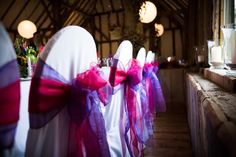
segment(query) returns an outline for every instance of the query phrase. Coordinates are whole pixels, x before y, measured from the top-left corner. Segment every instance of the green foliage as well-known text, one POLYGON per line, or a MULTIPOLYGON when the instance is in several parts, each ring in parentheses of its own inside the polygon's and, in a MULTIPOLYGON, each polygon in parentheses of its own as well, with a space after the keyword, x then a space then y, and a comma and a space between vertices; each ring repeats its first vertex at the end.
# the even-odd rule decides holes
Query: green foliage
POLYGON ((37 60, 37 51, 31 46, 29 46, 28 41, 23 38, 19 37, 18 39, 17 37, 14 43, 14 47, 16 52, 18 64, 19 64, 20 71, 21 77, 26 78, 28 76, 28 72, 27 67, 28 69, 27 57, 29 57, 31 62, 31 64, 36 64, 37 60))

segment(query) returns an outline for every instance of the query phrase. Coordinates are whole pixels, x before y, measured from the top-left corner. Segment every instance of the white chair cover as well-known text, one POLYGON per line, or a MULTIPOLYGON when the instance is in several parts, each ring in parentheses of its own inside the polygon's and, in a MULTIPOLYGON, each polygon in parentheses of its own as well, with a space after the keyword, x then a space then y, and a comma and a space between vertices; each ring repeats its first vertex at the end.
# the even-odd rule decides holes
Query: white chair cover
MULTIPOLYGON (((0 51, 1 49, 0 56, 0 70, 5 65, 12 61, 16 61, 16 55, 12 42, 2 23, 0 21, 0 51)), ((14 142, 14 145, 13 150, 18 151, 16 152, 21 152, 25 149, 21 149, 21 147, 24 147, 26 139, 20 138, 19 139, 19 134, 23 136, 27 134, 23 132, 21 133, 22 130, 18 128, 25 124, 22 121, 22 114, 20 114, 20 119, 19 119, 17 124, 18 124, 17 129, 13 129, 13 125, 17 125, 16 124, 10 124, 5 127, 7 127, 12 126, 4 133, 5 139, 6 137, 8 138, 7 141, 10 142, 14 142), (16 135, 15 133, 16 130, 16 135), (14 138, 15 136, 15 140, 14 138)), ((13 75, 16 77, 12 77, 10 73, 5 73, 4 76, 2 76, 0 75, 1 84, 9 85, 9 83, 12 83, 19 79, 19 71, 18 66, 14 66, 15 68, 10 70, 12 73, 16 73, 13 75)), ((1 155, 6 156, 10 156, 13 154, 9 154, 9 151, 8 154, 0 154, 1 157, 1 155)), ((20 93, 20 88, 18 89, 14 89, 16 93, 17 91, 15 90, 19 90, 18 92, 20 93)), ((12 100, 13 100, 11 95, 11 98, 8 98, 12 100)), ((0 130, 4 129, 0 127, 0 130)), ((20 109, 20 113, 22 110, 23 109, 20 109)), ((2 88, 0 84, 0 89, 2 88)), ((26 126, 27 124, 27 122, 25 122, 26 126)), ((3 140, 2 137, 1 140, 3 140)), ((16 62, 14 63, 17 64, 16 62)), ((11 66, 12 68, 12 63, 11 66)))
POLYGON ((147 64, 148 63, 150 63, 154 61, 154 56, 155 58, 154 53, 151 52, 153 51, 148 51, 146 59, 147 64))
POLYGON ((154 63, 155 59, 155 54, 156 53, 152 52, 152 60, 154 63))
MULTIPOLYGON (((124 129, 126 119, 125 118, 125 110, 124 108, 126 104, 125 103, 124 88, 124 84, 120 84, 113 88, 118 88, 118 89, 114 94, 112 97, 111 103, 107 105, 108 106, 102 108, 102 112, 104 117, 107 136, 107 140, 109 145, 110 153, 112 157, 129 157, 130 155, 125 142, 124 135, 125 130, 124 129)), ((119 46, 114 56, 114 59, 118 59, 122 64, 118 64, 119 68, 124 69, 124 67, 127 71, 129 61, 133 58, 132 57, 133 47, 130 41, 124 40, 119 46)), ((107 76, 107 78, 109 77, 109 73, 106 67, 103 70, 107 76)))
POLYGON ((0 67, 1 67, 10 61, 14 60, 15 58, 16 60, 16 54, 10 38, 9 37, 9 36, 1 22, 0 23, 0 46, 1 50, 0 57, 0 67))
MULTIPOLYGON (((54 69, 66 79, 70 82, 79 73, 81 73, 89 69, 92 63, 97 63, 96 46, 93 37, 84 29, 80 27, 76 26, 67 26, 55 34, 49 41, 45 48, 44 52, 39 57, 54 69)), ((70 119, 67 111, 67 107, 64 107, 50 122, 43 127, 38 129, 29 129, 26 150, 26 156, 33 157, 63 157, 67 156, 68 149, 67 146, 68 141, 69 121, 70 119)))
POLYGON ((146 52, 145 48, 142 47, 142 49, 141 47, 138 53, 136 58, 139 62, 142 67, 144 66, 146 58, 146 52))

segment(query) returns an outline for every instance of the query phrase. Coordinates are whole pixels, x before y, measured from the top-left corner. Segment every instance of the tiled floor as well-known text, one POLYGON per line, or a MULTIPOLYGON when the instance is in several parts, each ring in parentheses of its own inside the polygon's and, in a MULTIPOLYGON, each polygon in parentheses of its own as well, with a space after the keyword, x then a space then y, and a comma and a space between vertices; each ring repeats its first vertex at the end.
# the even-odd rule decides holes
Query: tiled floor
POLYGON ((165 113, 159 113, 156 118, 154 124, 154 136, 150 138, 143 153, 144 153, 144 157, 192 157, 192 152, 191 145, 190 134, 187 121, 187 115, 186 110, 184 105, 180 104, 170 104, 168 105, 167 106, 167 112, 165 113))

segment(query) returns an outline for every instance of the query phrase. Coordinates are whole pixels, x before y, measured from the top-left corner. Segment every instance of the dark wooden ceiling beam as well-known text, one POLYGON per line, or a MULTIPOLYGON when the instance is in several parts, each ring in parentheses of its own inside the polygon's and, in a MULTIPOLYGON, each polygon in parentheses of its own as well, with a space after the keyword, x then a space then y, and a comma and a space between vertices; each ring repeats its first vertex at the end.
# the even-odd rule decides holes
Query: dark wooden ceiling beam
POLYGON ((64 3, 64 5, 62 2, 63 6, 66 6, 64 7, 69 8, 69 11, 66 11, 66 16, 65 14, 66 18, 64 20, 63 25, 67 25, 68 22, 69 24, 72 19, 73 21, 73 18, 71 18, 71 15, 76 8, 79 3, 81 3, 81 1, 73 1, 75 2, 71 5, 73 6, 68 7, 70 6, 68 5, 64 3))
MULTIPOLYGON (((45 14, 45 12, 43 9, 42 11, 36 20, 36 25, 39 21, 41 17, 42 19, 43 15, 43 14, 45 14)), ((48 17, 46 16, 42 21, 39 25, 38 23, 38 25, 39 30, 48 17)), ((47 8, 49 8, 51 4, 51 3, 50 1, 47 5, 47 8)), ((47 13, 46 12, 46 14, 47 14, 47 13)))
POLYGON ((108 36, 107 36, 100 30, 95 26, 95 30, 100 33, 102 37, 103 37, 107 40, 110 40, 108 36))
MULTIPOLYGON (((82 10, 76 8, 77 5, 72 6, 64 2, 62 2, 62 4, 63 6, 68 8, 72 10, 80 13, 84 15, 88 16, 88 14, 82 10)), ((84 2, 83 0, 81 5, 85 2, 85 0, 84 2)), ((79 2, 80 2, 80 1, 79 0, 79 2)))
POLYGON ((36 32, 42 32, 53 31, 54 28, 49 28, 51 27, 47 28, 42 28, 36 32))
POLYGON ((122 9, 120 9, 112 11, 101 12, 93 14, 91 15, 94 16, 99 16, 113 13, 117 13, 124 12, 124 11, 123 7, 122 9))
POLYGON ((78 17, 83 15, 73 15, 77 17, 74 18, 73 16, 69 22, 68 20, 68 23, 73 24, 80 18, 78 17))
POLYGON ((52 0, 52 7, 53 19, 54 19, 53 21, 53 25, 55 29, 55 32, 61 29, 63 25, 63 15, 62 17, 60 13, 62 6, 61 8, 61 4, 62 0, 52 0))
POLYGON ((51 14, 48 7, 47 6, 44 0, 40 0, 41 4, 43 5, 44 9, 48 15, 48 16, 53 23, 54 23, 54 19, 51 14))
POLYGON ((27 0, 25 4, 23 6, 15 17, 15 18, 12 22, 9 27, 11 29, 19 17, 25 9, 29 3, 30 1, 31 0, 27 0))
POLYGON ((113 2, 114 1, 110 0, 111 8, 112 10, 116 10, 114 8, 113 2))
POLYGON ((104 7, 103 0, 98 0, 100 3, 102 8, 102 12, 106 11, 105 10, 104 7))
POLYGON ((10 4, 3 14, 1 18, 1 21, 3 21, 7 14, 14 4, 16 0, 12 0, 10 4))
MULTIPOLYGON (((87 22, 93 22, 93 23, 96 21, 91 21, 92 17, 93 16, 90 16, 86 17, 86 19, 84 21, 81 25, 81 26, 85 26, 89 23, 87 22)), ((89 11, 88 9, 88 12, 89 14, 93 12, 95 10, 97 2, 97 0, 96 0, 92 8, 91 6, 89 11)))
MULTIPOLYGON (((27 17, 27 19, 30 19, 37 9, 40 3, 40 0, 38 0, 35 6, 32 11, 27 17)), ((36 21, 35 20, 35 22, 36 22, 36 21)))
POLYGON ((7 32, 15 34, 19 32, 18 31, 14 29, 12 29, 6 28, 7 32))
POLYGON ((187 11, 187 7, 183 2, 179 0, 175 0, 174 2, 180 6, 180 7, 186 11, 187 11))
POLYGON ((165 11, 162 12, 165 13, 167 16, 172 17, 170 18, 174 20, 176 24, 178 24, 182 26, 184 25, 184 20, 181 15, 176 14, 175 12, 176 11, 172 9, 166 2, 162 1, 158 1, 161 6, 162 6, 165 11))
POLYGON ((38 25, 38 27, 40 30, 42 26, 48 18, 48 16, 45 16, 41 23, 38 25))
POLYGON ((95 3, 91 1, 90 0, 90 4, 87 5, 87 9, 85 8, 83 9, 86 9, 86 13, 87 12, 89 16, 85 17, 87 18, 91 18, 91 15, 94 10, 95 10, 96 6, 96 4, 97 0, 95 2, 95 3), (91 6, 92 6, 92 7, 91 8, 91 6))
POLYGON ((121 4, 123 10, 124 8, 124 0, 121 0, 121 4))
POLYGON ((90 2, 94 2, 92 1, 88 0, 84 2, 87 2, 82 4, 84 5, 81 5, 80 9, 84 10, 82 11, 87 10, 85 8, 89 6, 88 4, 90 3, 88 2, 92 3, 90 2))

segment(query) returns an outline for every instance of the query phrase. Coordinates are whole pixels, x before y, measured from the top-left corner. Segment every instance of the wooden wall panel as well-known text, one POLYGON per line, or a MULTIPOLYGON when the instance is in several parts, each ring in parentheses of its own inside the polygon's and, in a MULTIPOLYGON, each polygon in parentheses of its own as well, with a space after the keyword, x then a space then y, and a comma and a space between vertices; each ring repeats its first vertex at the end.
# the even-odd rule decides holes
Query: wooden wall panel
POLYGON ((176 45, 175 43, 176 53, 176 58, 179 59, 183 59, 183 47, 182 49, 183 46, 181 40, 181 35, 182 35, 180 30, 178 29, 173 31, 175 32, 176 35, 175 36, 175 41, 176 45))
POLYGON ((165 32, 161 38, 161 45, 162 43, 161 48, 161 56, 166 58, 170 56, 173 56, 173 51, 172 46, 173 48, 172 37, 172 32, 170 31, 165 31, 165 32))

